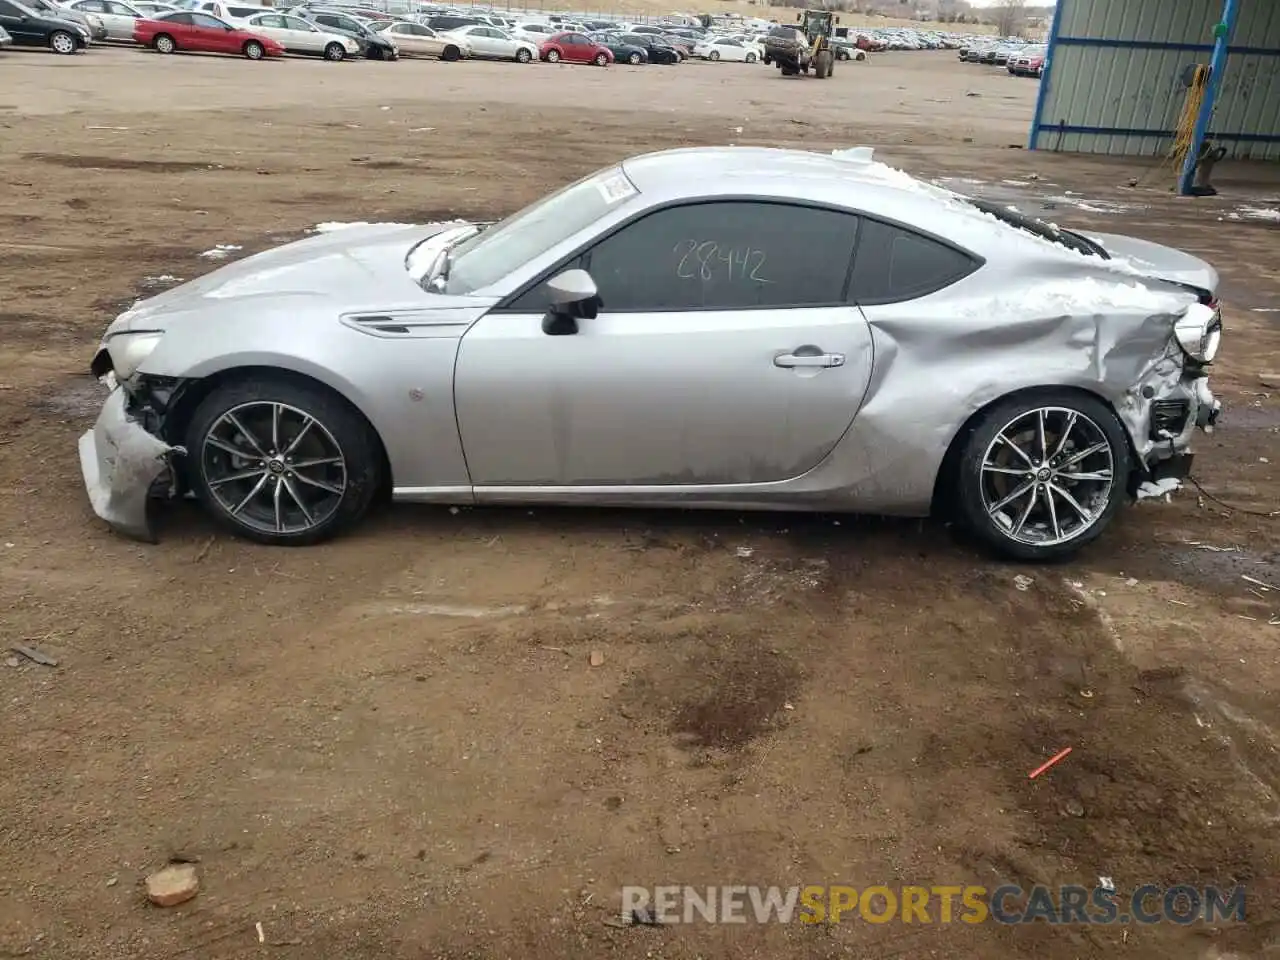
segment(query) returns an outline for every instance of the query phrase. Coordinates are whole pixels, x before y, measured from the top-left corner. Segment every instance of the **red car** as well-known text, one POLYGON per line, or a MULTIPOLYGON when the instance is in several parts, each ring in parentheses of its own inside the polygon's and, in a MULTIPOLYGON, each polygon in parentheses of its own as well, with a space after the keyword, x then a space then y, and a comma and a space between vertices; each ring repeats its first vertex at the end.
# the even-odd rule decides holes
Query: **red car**
POLYGON ((599 66, 605 66, 615 60, 609 48, 595 42, 583 34, 574 32, 566 32, 553 35, 541 44, 539 50, 539 59, 553 64, 561 61, 583 63, 594 63, 599 66))
POLYGON ((284 47, 273 39, 238 28, 216 17, 201 12, 179 11, 135 22, 133 38, 140 45, 153 47, 157 52, 166 54, 180 51, 218 53, 242 55, 252 60, 260 60, 268 56, 278 57, 284 55, 284 47))

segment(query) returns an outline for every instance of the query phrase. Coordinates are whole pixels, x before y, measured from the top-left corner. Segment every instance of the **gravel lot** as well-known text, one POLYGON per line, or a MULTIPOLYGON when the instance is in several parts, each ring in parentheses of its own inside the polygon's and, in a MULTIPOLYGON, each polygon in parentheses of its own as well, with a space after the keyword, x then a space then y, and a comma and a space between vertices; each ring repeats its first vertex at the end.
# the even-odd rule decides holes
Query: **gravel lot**
POLYGON ((113 537, 88 512, 74 446, 102 396, 85 369, 103 325, 134 298, 217 266, 198 254, 225 243, 253 252, 330 221, 498 217, 585 172, 633 153, 685 144, 877 145, 881 156, 920 174, 971 180, 971 190, 1047 203, 1061 223, 1137 234, 1190 249, 1222 268, 1228 330, 1215 386, 1228 408, 1222 427, 1202 444, 1197 476, 1214 498, 1262 513, 1280 508, 1280 398, 1259 377, 1279 368, 1280 294, 1280 226, 1239 215, 1237 206, 1280 193, 1254 169, 1219 167, 1219 199, 1181 200, 1137 162, 1030 154, 1022 150, 1036 84, 932 54, 890 54, 839 67, 831 82, 784 78, 764 66, 705 64, 629 69, 471 63, 264 63, 97 48, 77 58, 5 50, 0 61, 0 639, 53 653, 59 666, 0 665, 0 957, 125 958, 302 956, 324 960, 439 958, 1134 957, 1276 956, 1279 627, 1280 591, 1254 588, 1241 575, 1280 585, 1278 520, 1228 510, 1191 492, 1137 507, 1077 563, 1025 571, 984 561, 935 524, 800 516, 387 508, 351 537, 313 550, 273 550, 220 538, 193 508, 171 509, 157 547, 113 537), (610 928, 623 883, 1090 884, 1102 875, 1126 891, 1142 883, 1249 884, 1249 923, 1218 928, 883 925, 610 928), (139 881, 174 855, 199 859, 201 895, 167 912, 145 904, 139 881), (1075 752, 1039 780, 1026 772, 1065 745, 1075 752))

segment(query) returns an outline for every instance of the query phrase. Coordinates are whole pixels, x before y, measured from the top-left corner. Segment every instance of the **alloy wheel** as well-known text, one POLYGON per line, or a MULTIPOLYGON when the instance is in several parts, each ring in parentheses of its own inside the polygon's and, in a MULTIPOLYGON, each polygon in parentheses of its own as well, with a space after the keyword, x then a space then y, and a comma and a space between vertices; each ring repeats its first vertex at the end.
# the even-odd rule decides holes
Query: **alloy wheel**
POLYGON ((51 43, 53 50, 58 53, 64 55, 74 53, 75 49, 75 41, 70 35, 63 32, 54 33, 51 43))
POLYGON ((328 427, 302 409, 275 401, 253 401, 230 408, 215 420, 204 436, 199 462, 210 492, 231 518, 249 528, 268 534, 296 534, 306 532, 327 521, 342 501, 347 485, 347 466, 341 449, 328 427))
POLYGON ((1043 407, 1024 412, 1006 423, 996 434, 984 453, 981 469, 981 490, 984 508, 996 528, 1015 542, 1040 547, 1053 546, 1078 538, 1092 527, 1105 514, 1115 479, 1115 462, 1110 440, 1098 424, 1081 412, 1062 407, 1043 407))

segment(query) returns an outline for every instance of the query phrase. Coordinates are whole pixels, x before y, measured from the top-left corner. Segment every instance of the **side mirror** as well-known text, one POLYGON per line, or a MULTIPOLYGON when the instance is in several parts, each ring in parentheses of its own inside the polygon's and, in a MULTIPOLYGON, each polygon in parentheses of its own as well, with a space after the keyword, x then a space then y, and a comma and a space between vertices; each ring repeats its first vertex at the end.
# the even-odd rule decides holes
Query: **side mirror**
POLYGON ((578 319, 593 319, 597 316, 600 303, 596 284, 587 271, 580 269, 570 269, 555 276, 545 284, 550 301, 550 308, 542 323, 542 330, 549 335, 569 335, 578 333, 578 319))

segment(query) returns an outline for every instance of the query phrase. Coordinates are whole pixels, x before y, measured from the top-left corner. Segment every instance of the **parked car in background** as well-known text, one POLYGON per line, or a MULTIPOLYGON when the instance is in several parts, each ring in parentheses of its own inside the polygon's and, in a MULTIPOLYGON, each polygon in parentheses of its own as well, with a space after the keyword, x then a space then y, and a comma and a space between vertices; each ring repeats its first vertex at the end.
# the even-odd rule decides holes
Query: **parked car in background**
POLYGON ((831 44, 837 60, 844 61, 861 61, 866 59, 866 51, 857 47, 853 42, 846 39, 832 39, 831 44))
POLYGON ((96 14, 70 9, 51 0, 22 0, 22 4, 41 16, 48 18, 68 20, 83 26, 88 30, 91 41, 103 42, 109 38, 109 33, 105 24, 96 14))
POLYGON ((361 44, 364 55, 369 59, 380 60, 396 60, 399 56, 398 46, 390 37, 375 30, 363 21, 342 11, 329 9, 307 9, 302 14, 306 19, 331 32, 353 37, 361 44))
POLYGON ((633 65, 640 65, 648 62, 648 51, 645 47, 625 41, 622 35, 609 31, 597 31, 587 35, 591 40, 607 47, 617 63, 627 63, 633 65))
POLYGON ((541 45, 539 51, 539 59, 548 62, 593 63, 599 66, 605 66, 613 62, 613 56, 608 47, 593 41, 583 33, 567 32, 554 35, 541 45))
POLYGON ((682 59, 677 50, 664 42, 661 38, 653 34, 626 33, 620 36, 621 41, 625 44, 636 46, 646 50, 649 63, 668 65, 679 63, 682 59))
POLYGON ((466 26, 477 25, 482 22, 478 17, 457 15, 432 15, 424 23, 438 33, 446 32, 466 26))
POLYGON ((455 30, 450 31, 445 35, 461 39, 470 49, 472 57, 482 59, 510 60, 522 63, 528 63, 539 58, 539 45, 531 41, 517 38, 508 31, 495 26, 481 24, 461 27, 455 30))
POLYGON ((401 21, 383 24, 380 33, 395 44, 403 56, 432 57, 448 61, 456 61, 472 56, 472 50, 466 40, 446 33, 438 33, 431 28, 418 23, 401 21))
POLYGON ((134 7, 147 18, 153 18, 160 14, 172 12, 176 12, 180 8, 170 3, 162 2, 158 0, 132 0, 131 5, 134 7))
POLYGON ((85 25, 68 18, 46 16, 15 0, 0 0, 0 26, 11 36, 13 46, 46 47, 59 54, 70 55, 86 48, 90 42, 90 30, 85 25))
POLYGON ((1044 61, 1047 51, 1047 47, 1030 47, 1009 60, 1007 66, 1008 72, 1016 76, 1039 77, 1042 73, 1044 61))
POLYGON ((759 55, 753 47, 749 47, 739 40, 722 37, 717 37, 699 42, 692 48, 692 56, 712 61, 731 61, 753 63, 759 59, 759 55))
POLYGON ((302 55, 321 56, 330 61, 341 61, 349 57, 358 57, 362 51, 360 45, 354 38, 327 31, 301 17, 282 13, 259 13, 244 20, 244 28, 254 33, 262 35, 280 43, 287 53, 302 55))
POLYGON ((0 27, 0 48, 4 48, 13 44, 13 37, 2 27, 0 27))
POLYGON ((134 38, 140 45, 152 47, 159 53, 198 52, 240 55, 252 60, 284 56, 284 48, 279 42, 257 33, 251 32, 206 13, 195 11, 180 11, 137 22, 134 38))
POLYGON ((263 13, 276 13, 281 12, 274 8, 256 4, 229 2, 225 0, 201 0, 192 10, 209 14, 228 23, 235 24, 242 22, 248 18, 263 13))
POLYGON ((524 21, 516 24, 512 31, 514 37, 532 42, 539 46, 553 35, 562 31, 548 24, 524 21))
POLYGON ((101 21, 106 31, 106 39, 132 42, 134 29, 136 22, 151 15, 149 11, 144 11, 125 0, 74 0, 66 5, 67 9, 95 17, 101 21))

